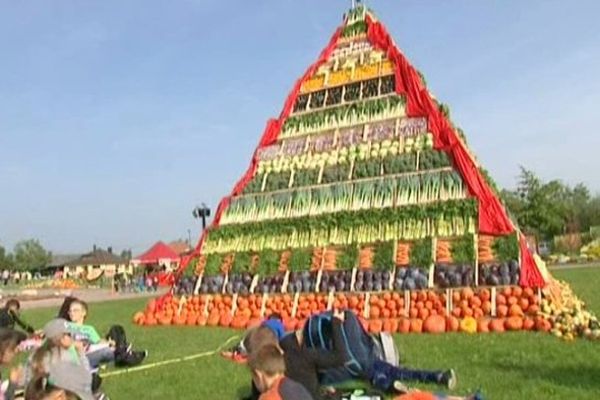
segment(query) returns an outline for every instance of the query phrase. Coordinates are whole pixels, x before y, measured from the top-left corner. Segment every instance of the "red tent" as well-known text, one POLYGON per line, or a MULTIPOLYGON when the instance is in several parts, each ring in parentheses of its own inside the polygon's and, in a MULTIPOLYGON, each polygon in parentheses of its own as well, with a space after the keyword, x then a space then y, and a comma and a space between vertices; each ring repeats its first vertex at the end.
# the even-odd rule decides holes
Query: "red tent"
POLYGON ((148 250, 144 253, 133 260, 134 263, 147 264, 156 264, 164 262, 176 262, 180 261, 180 256, 170 247, 161 241, 160 241, 155 244, 148 250))

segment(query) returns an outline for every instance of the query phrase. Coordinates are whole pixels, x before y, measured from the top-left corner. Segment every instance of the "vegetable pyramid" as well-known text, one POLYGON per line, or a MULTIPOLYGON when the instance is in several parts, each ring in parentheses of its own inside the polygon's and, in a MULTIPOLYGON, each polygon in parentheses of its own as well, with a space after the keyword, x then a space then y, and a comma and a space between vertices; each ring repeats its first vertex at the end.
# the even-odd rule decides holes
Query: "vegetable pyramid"
POLYGON ((405 286, 410 289, 438 285, 443 287, 482 284, 520 284, 539 287, 544 282, 530 257, 521 257, 522 242, 499 200, 469 151, 462 136, 449 120, 448 108, 432 99, 422 77, 408 62, 370 11, 361 5, 349 12, 318 59, 296 83, 278 119, 270 120, 248 170, 229 195, 221 201, 213 223, 203 235, 193 256, 199 258, 195 270, 206 275, 248 272, 268 276, 287 270, 374 268, 391 270, 399 266, 414 274, 405 286))

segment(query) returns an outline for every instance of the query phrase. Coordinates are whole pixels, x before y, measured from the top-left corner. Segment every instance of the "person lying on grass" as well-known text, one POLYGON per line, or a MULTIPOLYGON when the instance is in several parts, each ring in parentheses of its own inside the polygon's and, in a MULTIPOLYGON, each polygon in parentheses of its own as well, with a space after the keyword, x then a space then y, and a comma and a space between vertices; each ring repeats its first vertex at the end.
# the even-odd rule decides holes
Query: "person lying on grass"
MULTIPOLYGON (((337 347, 335 342, 340 343, 342 356, 345 360, 343 364, 337 367, 321 368, 320 375, 320 384, 325 385, 332 385, 358 379, 367 381, 378 390, 390 393, 402 393, 406 391, 405 381, 413 381, 443 385, 452 391, 456 385, 457 380, 454 370, 438 371, 416 370, 391 364, 385 360, 377 353, 372 336, 365 331, 356 314, 351 311, 335 313, 344 320, 339 333, 343 339, 336 339, 335 321, 340 318, 331 318, 331 312, 314 315, 311 319, 322 318, 331 321, 329 329, 323 329, 321 340, 314 340, 310 337, 315 333, 311 331, 311 320, 307 321, 304 327, 293 335, 285 336, 280 344, 285 353, 286 347, 282 344, 288 337, 292 336, 308 338, 310 340, 302 340, 302 345, 308 348, 322 340, 328 343, 325 349, 319 348, 319 352, 329 352, 337 347)), ((243 342, 251 343, 252 333, 243 342)), ((293 375, 292 378, 302 383, 305 383, 293 375)))
MULTIPOLYGON (((305 345, 303 331, 299 330, 286 335, 278 342, 278 323, 274 321, 263 325, 250 332, 243 342, 250 357, 261 348, 267 345, 278 345, 282 349, 286 368, 286 376, 304 386, 310 394, 312 399, 319 400, 323 398, 319 378, 320 372, 328 369, 342 367, 346 361, 346 353, 344 349, 342 327, 344 312, 335 313, 332 323, 332 351, 311 348, 305 345)), ((258 398, 256 388, 253 386, 253 393, 249 400, 258 398)))
POLYGON ((312 400, 313 398, 304 386, 285 376, 286 367, 283 352, 276 344, 268 344, 261 347, 250 356, 248 364, 252 374, 253 384, 261 394, 258 400, 312 400))
MULTIPOLYGON (((26 339, 26 335, 22 332, 9 329, 0 329, 0 366, 6 368, 10 366, 19 351, 19 345, 26 339)), ((0 399, 5 400, 13 400, 15 397, 15 391, 20 384, 23 378, 23 370, 21 366, 10 369, 8 382, 2 384, 0 390, 0 399)))
POLYGON ((35 330, 32 326, 20 319, 20 302, 16 299, 9 299, 6 303, 4 307, 0 311, 0 328, 14 329, 16 324, 28 334, 30 335, 34 334, 35 330))

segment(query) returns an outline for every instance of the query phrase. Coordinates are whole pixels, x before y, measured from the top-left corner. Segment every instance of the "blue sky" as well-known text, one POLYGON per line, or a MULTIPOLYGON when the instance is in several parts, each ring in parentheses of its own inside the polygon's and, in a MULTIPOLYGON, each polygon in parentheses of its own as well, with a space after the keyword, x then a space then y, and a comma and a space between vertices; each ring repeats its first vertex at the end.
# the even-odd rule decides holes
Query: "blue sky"
MULTIPOLYGON (((185 238, 190 228, 195 242, 200 226, 191 216, 192 207, 203 201, 214 207, 245 169, 267 119, 278 114, 290 88, 327 42, 351 1, 295 0, 241 1, 203 0, 162 2, 145 0, 80 2, 72 1, 19 2, 0 0, 0 244, 11 248, 18 239, 34 237, 56 253, 85 251, 95 244, 141 251, 158 239, 185 238)), ((413 64, 425 74, 431 92, 451 106, 453 120, 465 130, 470 146, 501 186, 512 186, 520 164, 534 170, 545 179, 558 178, 571 183, 582 181, 600 193, 600 112, 600 29, 597 24, 600 2, 579 0, 575 4, 549 0, 460 1, 373 0, 369 2, 413 64)))

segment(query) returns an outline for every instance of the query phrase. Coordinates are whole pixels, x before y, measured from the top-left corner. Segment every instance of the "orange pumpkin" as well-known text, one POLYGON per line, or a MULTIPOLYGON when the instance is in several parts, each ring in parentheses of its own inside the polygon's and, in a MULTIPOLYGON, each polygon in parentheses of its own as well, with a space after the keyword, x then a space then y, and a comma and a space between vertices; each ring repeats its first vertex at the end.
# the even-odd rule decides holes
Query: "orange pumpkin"
POLYGON ((489 333, 490 320, 487 318, 479 318, 477 321, 477 331, 481 333, 489 333))
POLYGON ((518 317, 522 317, 524 314, 520 306, 516 304, 514 304, 510 306, 509 312, 509 316, 513 317, 518 316, 518 317))
POLYGON ((198 316, 195 314, 189 314, 187 318, 186 323, 189 326, 193 326, 197 324, 198 316))
POLYGON ((517 286, 512 289, 512 296, 519 298, 521 297, 523 293, 523 289, 521 287, 517 286))
POLYGON ((376 319, 380 317, 381 313, 381 312, 378 306, 374 305, 371 305, 370 312, 370 318, 376 319))
POLYGON ((528 317, 526 317, 523 321, 523 329, 528 331, 533 330, 535 326, 535 322, 532 318, 528 317))
POLYGON ((446 319, 446 327, 448 332, 458 332, 459 328, 460 328, 460 323, 458 319, 452 316, 448 316, 446 319))
POLYGON ((468 287, 467 287, 463 289, 462 288, 461 296, 463 300, 470 300, 474 295, 474 293, 472 289, 468 287))
POLYGON ((156 325, 158 321, 157 320, 153 315, 146 315, 145 322, 144 322, 146 326, 152 326, 156 325))
POLYGON ((400 333, 408 333, 410 332, 411 324, 410 320, 405 318, 401 318, 399 322, 398 331, 400 333))
POLYGON ((523 318, 518 316, 512 316, 508 318, 507 318, 505 322, 505 328, 506 330, 515 331, 521 330, 523 327, 523 318))
POLYGON ((479 294, 479 296, 482 301, 483 302, 488 301, 491 299, 491 295, 489 290, 487 289, 482 289, 479 294))
POLYGON ((505 330, 504 325, 504 318, 495 318, 497 319, 492 319, 490 323, 489 328, 492 332, 497 332, 497 333, 506 331, 505 330))
POLYGON ((143 325, 145 320, 145 314, 142 312, 136 312, 133 317, 133 323, 139 325, 143 325))
POLYGON ((414 318, 416 319, 411 319, 410 324, 410 331, 414 333, 422 333, 423 329, 423 321, 420 319, 418 319, 414 318))
POLYGON ((435 334, 440 333, 444 333, 446 330, 446 320, 444 317, 437 315, 433 315, 428 317, 425 321, 423 325, 423 331, 429 333, 435 334))
POLYGON ((207 316, 204 315, 200 315, 197 319, 197 325, 200 326, 206 326, 207 322, 207 316))
POLYGON ((508 307, 505 305, 498 305, 497 308, 497 315, 502 318, 508 316, 508 307))
POLYGON ((535 326, 536 330, 544 332, 546 332, 550 331, 551 327, 551 323, 547 320, 541 317, 538 317, 536 321, 535 326))

